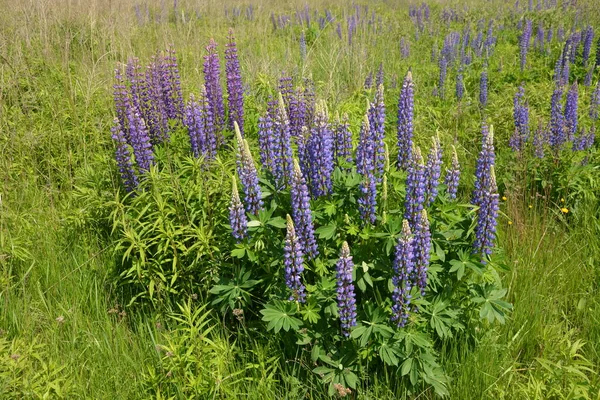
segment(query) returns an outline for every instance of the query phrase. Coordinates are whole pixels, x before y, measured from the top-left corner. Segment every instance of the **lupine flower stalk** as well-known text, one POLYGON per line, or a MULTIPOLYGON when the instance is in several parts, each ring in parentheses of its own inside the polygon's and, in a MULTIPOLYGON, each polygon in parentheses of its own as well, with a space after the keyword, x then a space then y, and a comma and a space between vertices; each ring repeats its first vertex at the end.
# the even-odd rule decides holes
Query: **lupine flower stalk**
POLYGON ((447 71, 448 61, 445 56, 441 55, 440 54, 439 65, 439 70, 438 89, 437 87, 439 97, 443 99, 444 98, 445 90, 445 83, 447 71))
POLYGON ((314 229, 310 204, 310 200, 308 188, 297 160, 294 160, 294 171, 292 177, 292 181, 290 189, 292 214, 293 219, 296 221, 296 228, 299 239, 302 244, 308 259, 314 259, 318 254, 318 250, 316 241, 314 235, 314 229))
MULTIPOLYGON (((593 122, 595 122, 598 118, 599 114, 600 102, 600 81, 598 81, 594 90, 591 97, 589 115, 593 122)), ((600 49, 600 46, 597 47, 600 49)), ((600 44, 600 40, 599 38, 599 42, 600 44)))
POLYGON ((205 84, 207 93, 207 97, 214 120, 217 132, 220 132, 223 127, 225 118, 225 114, 222 91, 220 80, 220 69, 219 58, 216 50, 217 44, 212 38, 206 48, 207 54, 204 58, 205 62, 204 61, 203 71, 205 79, 205 84))
POLYGON ((475 175, 475 187, 473 192, 472 203, 477 206, 481 206, 482 202, 484 199, 486 190, 489 188, 490 172, 491 168, 495 163, 495 153, 493 141, 493 126, 488 127, 485 121, 482 125, 482 146, 477 161, 475 175))
POLYGON ((556 151, 566 142, 565 123, 563 111, 561 106, 562 100, 562 89, 558 84, 553 93, 551 100, 550 130, 550 144, 556 151))
POLYGON ((273 127, 275 138, 275 148, 273 149, 274 165, 273 175, 279 188, 283 187, 290 182, 293 170, 292 150, 290 132, 290 125, 282 95, 280 92, 278 104, 273 120, 273 127))
POLYGON ((192 151, 195 157, 197 157, 202 154, 208 159, 214 159, 217 151, 217 141, 214 128, 214 124, 211 111, 206 96, 206 92, 204 86, 202 86, 199 102, 196 101, 192 94, 188 103, 185 107, 184 112, 183 124, 187 127, 192 151))
POLYGON ((534 152, 534 156, 539 159, 543 159, 545 154, 544 149, 544 145, 546 141, 546 137, 547 135, 541 121, 538 125, 538 126, 534 135, 533 142, 534 152))
POLYGON ((412 230, 415 231, 419 218, 420 213, 424 206, 427 185, 425 171, 425 167, 423 163, 423 159, 419 147, 415 147, 412 152, 411 161, 408 168, 408 174, 406 184, 405 215, 404 218, 408 220, 412 230))
POLYGON ((491 254, 495 238, 496 228, 499 206, 499 195, 497 192, 496 180, 493 166, 491 166, 488 173, 489 178, 486 181, 486 186, 483 190, 481 199, 477 213, 477 223, 475 231, 474 252, 482 257, 482 262, 485 262, 485 257, 491 254))
POLYGON ((307 148, 309 163, 309 171, 311 192, 315 198, 329 194, 332 189, 332 184, 331 177, 334 167, 334 140, 332 131, 328 121, 328 114, 325 102, 321 102, 317 107, 314 124, 310 131, 307 144, 307 148))
POLYGON ((391 320, 397 323, 397 327, 404 327, 408 319, 408 314, 410 309, 411 297, 410 293, 413 286, 412 278, 415 272, 415 258, 413 246, 414 242, 408 221, 404 218, 402 232, 395 249, 395 255, 393 267, 394 271, 394 275, 392 281, 394 288, 392 296, 392 315, 391 320))
POLYGON ((443 152, 442 153, 441 143, 438 135, 432 136, 432 146, 429 154, 428 155, 427 162, 425 168, 426 187, 425 200, 425 205, 427 206, 431 205, 437 196, 438 192, 439 179, 441 174, 441 168, 443 152))
POLYGON ((348 119, 348 114, 345 112, 340 121, 339 115, 336 116, 334 127, 335 140, 334 143, 335 147, 334 156, 335 163, 338 164, 342 160, 350 164, 352 163, 352 134, 350 130, 348 119))
POLYGON ((520 38, 520 59, 521 71, 523 71, 525 67, 526 63, 526 59, 532 32, 532 21, 527 19, 520 38))
POLYGON ((343 241, 339 259, 336 265, 337 293, 338 310, 340 318, 342 334, 348 338, 352 327, 356 326, 356 304, 353 281, 352 278, 354 265, 347 241, 343 241))
POLYGON ((464 94, 465 86, 464 87, 463 75, 461 71, 460 70, 456 78, 456 96, 459 101, 463 98, 464 94))
POLYGON ((370 130, 375 152, 374 156, 375 174, 379 182, 383 173, 384 163, 384 149, 385 145, 384 141, 385 137, 384 125, 385 121, 384 89, 382 84, 380 84, 377 89, 376 95, 374 101, 368 109, 369 120, 370 126, 370 130))
POLYGON ((460 174, 460 166, 457 155, 456 148, 452 144, 452 158, 451 167, 448 169, 446 169, 446 174, 444 182, 447 188, 446 191, 448 198, 452 199, 456 199, 459 184, 460 174))
POLYGON ((229 218, 230 224, 232 231, 232 236, 239 242, 244 239, 247 235, 247 225, 248 223, 243 204, 241 202, 239 195, 236 178, 233 175, 232 180, 232 194, 231 201, 229 209, 229 218))
POLYGON ((304 250, 300 241, 296 234, 293 221, 291 216, 287 214, 287 232, 284 247, 284 272, 286 285, 292 293, 289 299, 292 301, 297 301, 304 304, 306 298, 305 287, 301 280, 301 276, 304 269, 304 250))
POLYGON ((111 129, 112 134, 112 138, 115 144, 115 156, 120 173, 122 182, 127 192, 132 192, 138 186, 138 180, 133 166, 131 160, 129 149, 125 135, 120 125, 118 118, 115 118, 113 126, 111 129))
POLYGON ((408 71, 403 83, 399 99, 398 110, 397 142, 398 152, 398 166, 403 169, 407 169, 409 167, 412 156, 411 155, 413 145, 412 141, 414 125, 413 126, 414 110, 414 92, 411 72, 408 71))
POLYGON ((509 146, 515 151, 519 152, 522 150, 529 135, 529 112, 527 103, 524 98, 525 94, 523 86, 521 86, 515 96, 513 102, 513 115, 515 126, 515 130, 514 135, 512 135, 509 141, 509 146))
POLYGON ((139 172, 142 174, 148 171, 153 163, 154 159, 154 155, 152 150, 152 146, 144 120, 141 117, 137 112, 133 113, 130 108, 127 112, 127 116, 129 129, 130 143, 133 149, 133 152, 139 172))
POLYGON ((237 122, 243 137, 244 133, 244 109, 243 89, 241 77, 240 67, 233 30, 230 27, 228 41, 225 52, 226 66, 225 65, 227 83, 228 103, 229 112, 228 119, 229 128, 233 130, 233 121, 237 122))
POLYGON ((363 220, 368 223, 374 224, 376 220, 376 178, 374 174, 375 167, 374 164, 374 158, 375 150, 373 144, 371 130, 368 116, 365 115, 361 128, 359 144, 357 150, 357 171, 361 174, 363 179, 359 186, 361 194, 357 200, 360 214, 363 220))
POLYGON ((277 142, 273 127, 274 123, 273 119, 275 110, 274 109, 274 104, 270 104, 269 110, 264 115, 259 117, 258 122, 258 140, 261 165, 272 173, 275 169, 275 155, 277 151, 277 142))
POLYGON ((430 226, 426 210, 424 208, 419 214, 417 223, 414 229, 414 242, 415 262, 414 279, 413 281, 420 290, 422 296, 424 296, 427 283, 427 271, 430 262, 431 238, 430 226))
POLYGON ((234 122, 234 127, 237 143, 237 170, 243 189, 245 195, 244 204, 247 212, 256 215, 263 208, 262 193, 259 183, 257 171, 250 149, 246 140, 242 138, 237 122, 234 122))
POLYGON ((567 133, 567 140, 572 141, 577 131, 577 123, 578 117, 577 113, 578 109, 578 89, 577 82, 574 82, 567 94, 565 103, 564 112, 565 126, 567 133))
POLYGON ((588 26, 585 31, 584 40, 583 54, 582 55, 584 64, 587 64, 589 57, 591 53, 591 49, 593 42, 594 34, 594 30, 592 26, 588 26))
POLYGON ((487 70, 483 70, 481 74, 480 83, 480 87, 479 100, 482 107, 486 107, 488 100, 488 75, 487 70))

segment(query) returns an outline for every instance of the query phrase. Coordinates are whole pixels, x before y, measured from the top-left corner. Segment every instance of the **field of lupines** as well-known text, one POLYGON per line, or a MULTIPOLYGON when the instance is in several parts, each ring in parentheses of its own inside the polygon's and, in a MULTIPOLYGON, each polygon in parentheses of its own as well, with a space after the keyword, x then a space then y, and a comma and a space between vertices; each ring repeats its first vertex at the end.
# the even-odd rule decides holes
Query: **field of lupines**
POLYGON ((408 398, 599 398, 600 389, 600 159, 595 132, 600 113, 600 11, 593 1, 558 0, 442 2, 315 2, 176 2, 95 2, 4 4, 0 52, 1 111, 0 206, 0 398, 338 398, 367 399, 408 398))

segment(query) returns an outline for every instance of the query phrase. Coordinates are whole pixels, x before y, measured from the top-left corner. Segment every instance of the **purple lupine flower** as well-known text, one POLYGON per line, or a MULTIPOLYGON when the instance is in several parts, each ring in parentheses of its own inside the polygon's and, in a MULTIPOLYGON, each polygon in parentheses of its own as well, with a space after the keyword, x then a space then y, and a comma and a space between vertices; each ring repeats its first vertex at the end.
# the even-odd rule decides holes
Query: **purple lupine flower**
POLYGON ((149 136, 153 144, 158 144, 168 141, 169 137, 169 130, 168 121, 169 117, 165 100, 168 97, 163 94, 163 81, 164 75, 161 71, 160 60, 155 57, 154 62, 146 68, 145 79, 139 71, 133 73, 136 78, 129 78, 132 83, 132 101, 134 106, 140 113, 146 124, 149 136), (137 83, 133 86, 133 80, 137 83))
POLYGON ((348 244, 345 240, 341 248, 339 260, 336 265, 337 293, 338 310, 340 318, 342 335, 349 337, 351 328, 356 326, 356 304, 353 281, 352 280, 354 265, 348 244))
POLYGON ((465 86, 464 87, 463 75, 461 71, 458 72, 456 79, 456 96, 459 101, 463 98, 464 94, 465 86))
POLYGON ((596 67, 600 66, 600 39, 599 37, 596 43, 596 56, 595 65, 596 67))
POLYGON ((425 168, 419 147, 415 147, 412 152, 411 160, 408 169, 406 184, 405 213, 404 218, 408 220, 413 231, 415 230, 418 223, 420 213, 424 206, 427 183, 426 181, 425 168))
POLYGON ((404 37, 401 38, 400 47, 400 53, 403 59, 405 59, 409 58, 410 54, 410 45, 407 39, 404 37))
POLYGON ((584 80, 584 85, 587 87, 591 86, 593 75, 595 69, 593 65, 592 67, 588 68, 585 79, 584 80))
POLYGON ((137 112, 133 112, 130 108, 127 112, 128 125, 129 127, 130 145, 132 146, 136 164, 137 164, 140 175, 146 173, 150 168, 154 161, 154 157, 152 147, 146 126, 143 120, 137 112))
POLYGON ((513 115, 515 126, 515 131, 509 141, 509 146, 515 151, 519 152, 522 150, 529 135, 529 111, 527 103, 525 99, 525 91, 523 86, 521 85, 514 97, 513 104, 513 115))
POLYGON ((551 100, 550 132, 549 144, 557 151, 566 141, 564 113, 563 115, 561 104, 562 102, 562 88, 558 85, 554 91, 551 100))
POLYGON ((480 207, 486 191, 489 186, 490 172, 491 167, 495 164, 495 153, 493 141, 493 126, 488 127, 484 121, 482 124, 482 146, 476 163, 475 180, 474 189, 472 199, 472 204, 480 207))
POLYGON ((334 160, 337 166, 341 161, 350 164, 352 163, 352 135, 348 120, 348 114, 344 113, 341 120, 337 115, 334 126, 334 133, 335 137, 334 146, 334 160))
POLYGON ((336 32, 339 39, 342 40, 342 32, 341 23, 338 22, 336 28, 336 32))
POLYGON ((115 118, 113 126, 111 129, 112 134, 112 138, 115 144, 115 157, 119 170, 122 182, 125 188, 128 193, 134 191, 138 184, 138 180, 132 164, 128 144, 118 118, 115 118))
POLYGON ((201 154, 209 160, 215 158, 217 151, 217 142, 214 130, 214 125, 210 108, 206 98, 206 93, 203 85, 201 91, 200 101, 196 102, 195 97, 191 96, 189 101, 185 108, 184 115, 183 124, 187 127, 192 151, 196 158, 201 154))
POLYGON ((232 178, 232 194, 231 201, 229 209, 229 218, 230 224, 232 231, 232 236, 239 242, 244 239, 247 235, 247 223, 248 223, 243 204, 241 202, 238 191, 237 182, 234 175, 232 178))
POLYGON ((384 72, 383 65, 382 61, 379 65, 378 71, 376 75, 376 79, 375 84, 376 82, 376 87, 379 88, 379 86, 383 85, 384 81, 384 72))
POLYGON ((128 93, 126 85, 123 77, 121 72, 121 68, 117 68, 114 70, 115 74, 115 82, 113 86, 114 91, 113 92, 115 106, 118 122, 122 131, 123 129, 124 137, 128 142, 129 140, 127 125, 127 117, 126 115, 129 104, 128 93))
POLYGON ((587 141, 588 136, 585 131, 585 128, 583 128, 579 135, 578 135, 573 138, 572 149, 574 151, 582 151, 586 149, 587 141))
POLYGON ((577 113, 578 105, 578 89, 577 82, 574 82, 567 94, 565 103, 564 112, 565 127, 567 132, 567 140, 571 141, 574 137, 577 130, 577 121, 578 117, 577 113))
POLYGON ((451 167, 448 169, 446 169, 446 174, 444 182, 447 188, 446 191, 448 198, 452 199, 456 199, 459 184, 460 176, 460 166, 457 155, 456 148, 452 144, 452 151, 453 149, 451 167))
POLYGON ((543 52, 544 48, 544 44, 545 34, 544 30, 543 23, 542 21, 539 21, 537 29, 535 38, 534 39, 534 48, 538 50, 539 52, 543 52))
MULTIPOLYGON (((216 42, 211 37, 209 44, 206 48, 207 54, 204 58, 205 62, 203 68, 207 97, 214 120, 216 131, 220 132, 224 126, 225 116, 222 90, 220 82, 220 67, 219 58, 216 50, 217 46, 216 42)), ((221 142, 221 138, 219 136, 219 142, 221 142)))
POLYGON ((544 151, 544 145, 546 141, 546 137, 547 135, 543 126, 541 122, 540 122, 535 132, 533 140, 534 154, 536 158, 543 159, 545 154, 544 151))
POLYGON ((277 150, 276 137, 273 128, 274 104, 270 104, 269 108, 264 116, 259 117, 258 122, 258 140, 261 164, 269 171, 272 173, 275 169, 275 154, 277 150))
POLYGON ((364 89, 368 90, 369 89, 372 87, 373 81, 373 76, 372 72, 368 72, 370 73, 366 76, 364 83, 364 89))
POLYGON ((555 64, 553 76, 553 79, 556 85, 560 87, 562 80, 562 54, 557 60, 555 64))
POLYGON ((292 218, 288 213, 287 218, 287 231, 284 248, 284 261, 285 273, 284 271, 286 285, 290 289, 292 293, 289 300, 304 303, 306 298, 305 287, 301 280, 301 275, 304 269, 304 249, 301 242, 296 234, 292 218))
POLYGON ((175 50, 171 45, 166 51, 166 55, 160 59, 160 66, 162 74, 162 91, 168 117, 171 119, 181 120, 183 118, 184 104, 179 69, 175 50))
POLYGON ((495 239, 496 228, 499 206, 499 195, 497 192, 496 180, 493 166, 491 166, 488 173, 487 185, 483 189, 481 200, 477 214, 477 223, 475 231, 474 252, 480 255, 482 262, 485 262, 485 257, 492 253, 493 243, 495 239))
POLYGON ((374 154, 375 176, 379 182, 383 172, 385 161, 384 151, 385 143, 385 113, 384 92, 383 86, 381 83, 377 89, 374 101, 368 109, 368 113, 370 126, 371 138, 374 148, 374 154))
POLYGON ((317 105, 313 127, 310 130, 310 134, 305 148, 308 153, 309 165, 309 172, 311 192, 314 198, 329 194, 332 189, 332 182, 331 177, 334 167, 334 140, 332 131, 328 121, 328 115, 325 103, 323 102, 317 105))
POLYGON ((598 118, 599 114, 600 102, 600 81, 598 81, 594 90, 591 96, 589 115, 593 122, 595 122, 598 118))
POLYGON ((438 88, 438 93, 439 97, 443 99, 444 97, 445 90, 444 89, 447 71, 448 60, 442 55, 440 55, 439 63, 439 67, 440 71, 439 72, 438 88))
POLYGON ((291 144, 290 129, 290 125, 282 95, 280 92, 279 97, 278 105, 273 118, 273 128, 275 139, 275 146, 273 150, 273 162, 274 168, 272 172, 279 189, 283 187, 290 182, 293 171, 292 149, 291 144))
POLYGON ((263 208, 262 193, 259 183, 257 170, 247 141, 242 137, 236 122, 234 122, 234 128, 236 136, 237 146, 237 170, 243 189, 245 195, 244 200, 244 204, 247 212, 256 215, 263 208))
POLYGON ((594 34, 594 30, 592 26, 588 26, 586 30, 585 30, 583 43, 584 43, 583 49, 583 53, 582 55, 584 64, 587 64, 589 57, 591 53, 591 49, 593 42, 594 34))
POLYGON ((532 21, 528 19, 525 23, 522 33, 520 37, 520 59, 521 71, 523 71, 525 67, 526 63, 526 59, 532 32, 532 21))
POLYGON ((565 48, 563 49, 561 63, 561 74, 559 80, 560 86, 565 86, 569 83, 570 71, 570 54, 569 56, 570 50, 570 41, 568 40, 565 44, 565 48))
POLYGON ((356 158, 357 172, 362 175, 372 174, 375 169, 374 161, 375 159, 375 149, 372 137, 370 122, 367 114, 364 118, 359 134, 359 140, 356 152, 356 158))
POLYGON ((431 238, 430 226, 426 210, 422 209, 418 216, 418 219, 415 228, 413 229, 414 235, 414 248, 415 258, 414 283, 420 290, 422 296, 424 296, 427 283, 427 271, 430 262, 431 238))
POLYGON ((293 97, 294 93, 293 85, 293 81, 292 77, 288 75, 284 72, 279 79, 278 85, 278 89, 284 101, 285 106, 288 113, 290 112, 289 107, 291 103, 291 98, 293 97))
POLYGON ((300 44, 300 50, 301 60, 304 62, 306 60, 307 52, 307 48, 306 39, 304 31, 302 31, 301 34, 299 42, 300 44))
POLYGON ((410 293, 413 285, 412 278, 415 272, 415 267, 414 242, 408 221, 404 218, 402 232, 395 249, 395 255, 393 267, 394 273, 392 280, 394 287, 392 298, 393 303, 391 320, 397 323, 397 327, 404 327, 408 319, 408 313, 410 309, 411 297, 410 293))
POLYGON ((428 156, 425 168, 426 190, 425 206, 430 206, 437 196, 438 192, 439 179, 441 174, 441 168, 443 152, 442 151, 440 139, 438 135, 432 136, 432 147, 428 156))
POLYGON ((359 185, 359 189, 361 193, 357 201, 361 218, 367 223, 374 224, 376 220, 376 179, 371 170, 369 170, 363 176, 363 180, 359 185))
POLYGON ((305 98, 303 91, 299 88, 290 94, 287 105, 289 122, 290 122, 290 135, 295 138, 301 135, 302 127, 307 123, 306 118, 306 112, 307 114, 305 98))
POLYGON ((480 104, 483 108, 487 105, 488 97, 488 77, 487 70, 484 69, 481 74, 480 83, 480 89, 479 98, 480 104))
POLYGON ((228 100, 228 106, 229 110, 228 122, 229 128, 233 130, 233 121, 237 122, 243 137, 244 133, 244 108, 243 87, 241 77, 240 67, 234 35, 233 29, 230 28, 225 53, 226 64, 225 69, 226 73, 228 100))
POLYGON ((413 126, 414 110, 414 92, 411 71, 408 71, 403 83, 399 99, 398 110, 397 144, 398 150, 398 166, 403 169, 407 169, 410 164, 412 148, 412 141, 414 125, 413 126))
POLYGON ((290 186, 291 205, 293 218, 296 222, 296 227, 299 240, 305 250, 306 255, 309 260, 315 258, 318 254, 317 244, 314 235, 314 227, 311 213, 309 191, 305 180, 303 176, 298 162, 294 159, 294 172, 292 176, 292 182, 290 186))
POLYGON ((361 174, 363 179, 359 186, 361 194, 357 200, 361 217, 366 222, 374 224, 376 220, 376 178, 374 174, 375 169, 374 160, 375 149, 373 143, 370 125, 368 116, 365 115, 360 133, 360 138, 357 150, 356 158, 357 162, 357 171, 361 174))

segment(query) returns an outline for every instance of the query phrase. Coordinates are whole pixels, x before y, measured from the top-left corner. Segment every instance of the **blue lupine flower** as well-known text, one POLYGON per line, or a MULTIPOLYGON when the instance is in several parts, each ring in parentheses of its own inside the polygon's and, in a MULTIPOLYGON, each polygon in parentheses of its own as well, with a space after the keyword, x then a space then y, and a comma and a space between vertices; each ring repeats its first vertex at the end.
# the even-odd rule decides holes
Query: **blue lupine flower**
POLYGON ((348 244, 344 241, 341 248, 339 260, 336 265, 337 293, 338 311, 340 318, 342 332, 344 336, 349 337, 351 328, 356 326, 356 304, 353 281, 352 278, 354 265, 348 244))
POLYGON ((334 140, 332 131, 328 121, 328 115, 326 106, 323 101, 317 106, 314 123, 311 129, 306 146, 306 150, 308 154, 310 186, 313 197, 318 197, 329 194, 332 189, 332 182, 331 177, 334 167, 334 140))
POLYGON ((553 93, 551 100, 550 130, 549 144, 557 151, 567 140, 566 135, 564 115, 561 105, 562 101, 562 87, 557 85, 553 93))
POLYGON ((352 164, 352 134, 350 130, 347 113, 345 113, 340 121, 340 119, 337 115, 333 128, 335 137, 334 146, 335 144, 334 154, 334 158, 336 165, 342 160, 347 163, 352 164))
POLYGON ((411 154, 413 145, 412 140, 414 127, 413 123, 414 113, 414 92, 411 72, 408 71, 403 83, 399 99, 398 110, 397 144, 398 150, 398 164, 399 168, 406 169, 409 167, 412 156, 411 154))
POLYGON ((526 58, 529 47, 530 40, 532 32, 532 21, 527 19, 524 27, 523 31, 520 37, 520 59, 521 71, 523 71, 525 67, 526 63, 526 58))
POLYGON ((480 83, 480 88, 479 99, 481 106, 485 107, 487 105, 488 97, 488 75, 487 70, 483 70, 481 74, 480 83))
POLYGON ((491 166, 488 173, 490 178, 486 179, 487 185, 482 192, 482 196, 477 213, 477 223, 475 231, 474 252, 482 257, 482 262, 485 262, 485 256, 492 254, 493 243, 495 239, 496 228, 499 206, 499 195, 497 192, 496 180, 493 166, 491 166))
POLYGON ((456 96, 459 101, 463 98, 465 88, 463 80, 463 76, 462 72, 459 71, 459 72, 456 78, 456 96))
POLYGON ((229 209, 229 219, 233 237, 239 242, 244 239, 247 235, 247 225, 248 223, 244 208, 239 196, 236 179, 234 175, 232 178, 232 194, 231 201, 229 209))
POLYGON ((413 246, 414 242, 409 225, 408 221, 404 218, 402 232, 395 249, 395 255, 393 267, 394 273, 392 280, 394 287, 392 298, 393 303, 391 320, 397 323, 397 327, 404 327, 408 319, 408 313, 410 309, 411 296, 410 293, 413 286, 412 278, 415 272, 415 258, 413 246))
POLYGON ((565 126, 567 134, 567 140, 571 141, 574 137, 577 130, 577 121, 578 117, 577 113, 578 109, 578 89, 577 82, 574 82, 567 94, 565 104, 564 110, 564 114, 565 126))
POLYGON ((237 122, 234 121, 234 127, 237 143, 237 170, 243 189, 245 195, 244 204, 247 212, 256 215, 263 208, 262 191, 260 187, 256 168, 250 149, 246 140, 242 138, 237 122))
POLYGON ((544 145, 546 142, 546 138, 547 134, 542 124, 540 123, 534 135, 533 142, 534 152, 535 158, 543 159, 545 154, 544 149, 544 145))
POLYGON ((374 163, 375 155, 375 148, 373 143, 370 122, 367 114, 365 115, 359 134, 359 140, 356 153, 357 172, 364 176, 368 174, 374 174, 375 167, 374 163))
POLYGON ((287 215, 287 232, 284 247, 284 273, 286 285, 292 292, 290 300, 304 303, 306 298, 305 287, 301 280, 301 276, 304 269, 304 250, 300 241, 296 234, 293 221, 290 215, 287 215))
POLYGON ((290 125, 282 95, 280 92, 277 110, 273 118, 273 128, 275 139, 275 146, 273 149, 273 158, 274 170, 272 171, 278 188, 282 188, 290 182, 293 171, 292 149, 291 144, 290 129, 290 125))
POLYGON ((314 235, 314 229, 310 204, 310 199, 307 185, 300 168, 298 162, 294 159, 294 172, 292 176, 292 181, 290 189, 292 216, 296 223, 296 229, 299 239, 302 244, 308 259, 314 259, 318 254, 318 250, 316 241, 314 235))
MULTIPOLYGON (((600 102, 600 81, 598 81, 594 90, 591 96, 590 105, 589 115, 593 122, 595 122, 598 118, 599 114, 600 102)), ((599 42, 600 44, 600 40, 599 38, 599 42)), ((600 50, 600 45, 599 48, 600 50)))
POLYGON ((379 85, 375 97, 374 101, 368 108, 368 113, 370 126, 371 140, 373 141, 374 151, 374 157, 375 175, 379 183, 380 178, 383 173, 384 165, 385 161, 384 150, 385 145, 384 141, 385 137, 384 122, 385 124, 385 109, 383 89, 383 85, 379 85))
POLYGON ((426 190, 426 184, 425 167, 423 163, 423 159, 419 147, 415 147, 412 152, 412 157, 408 168, 408 172, 406 184, 405 213, 404 218, 408 220, 412 230, 415 231, 419 218, 420 213, 424 206, 426 190))
POLYGON ((133 153, 135 157, 135 161, 138 167, 138 171, 142 174, 146 173, 150 168, 154 160, 154 155, 152 150, 152 146, 144 120, 140 116, 137 112, 133 113, 130 107, 127 112, 127 120, 128 120, 130 143, 133 149, 133 153))
POLYGON ((414 241, 415 263, 414 277, 413 281, 415 286, 419 288, 422 296, 424 296, 427 283, 427 271, 430 261, 431 239, 430 225, 428 219, 427 212, 424 208, 419 215, 418 221, 414 229, 414 241))
POLYGON ((475 176, 475 187, 473 192, 472 203, 477 206, 481 206, 486 191, 489 186, 490 173, 490 169, 495 163, 495 154, 493 140, 493 126, 488 127, 484 121, 482 124, 482 147, 477 160, 475 176))
POLYGON ((207 54, 204 58, 205 60, 203 68, 207 97, 214 120, 217 132, 220 132, 224 125, 225 117, 225 112, 223 100, 222 90, 220 82, 220 69, 219 58, 216 50, 217 44, 211 37, 209 44, 206 48, 207 54))
POLYGON ((439 75, 438 86, 437 88, 439 97, 443 99, 444 98, 445 90, 445 83, 447 71, 448 61, 445 56, 441 55, 440 54, 439 65, 439 75))
POLYGON ((240 67, 233 30, 230 28, 225 53, 226 64, 225 68, 227 81, 227 86, 229 113, 228 121, 229 125, 229 128, 233 130, 233 121, 237 122, 243 137, 244 133, 244 107, 243 88, 241 76, 240 67))
POLYGON ((515 151, 519 152, 522 150, 529 135, 529 112, 527 103, 524 98, 525 94, 523 86, 520 86, 518 92, 515 94, 513 102, 514 107, 513 110, 513 115, 515 126, 515 131, 509 141, 509 146, 515 151))
POLYGON ((127 192, 132 192, 137 187, 138 183, 137 177, 131 161, 131 157, 125 135, 121 128, 118 118, 115 118, 113 126, 111 129, 112 134, 112 138, 115 144, 115 157, 120 173, 123 184, 127 192))
POLYGON ((440 140, 438 135, 435 135, 432 139, 432 147, 428 156, 425 168, 426 190, 425 197, 426 195, 425 204, 427 206, 431 205, 437 196, 438 192, 439 179, 441 174, 441 167, 443 154, 440 140))
POLYGON ((452 161, 450 169, 446 169, 446 174, 444 182, 447 188, 446 193, 450 199, 456 199, 460 176, 460 166, 457 155, 456 148, 452 144, 452 151, 453 149, 452 157, 452 161))

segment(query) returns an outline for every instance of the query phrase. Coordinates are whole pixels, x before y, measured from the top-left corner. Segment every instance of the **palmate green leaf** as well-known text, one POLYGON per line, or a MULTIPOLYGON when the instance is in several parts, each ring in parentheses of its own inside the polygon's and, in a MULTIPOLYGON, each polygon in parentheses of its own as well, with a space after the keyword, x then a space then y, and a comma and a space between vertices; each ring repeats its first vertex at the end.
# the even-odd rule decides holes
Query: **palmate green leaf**
POLYGON ((301 312, 304 321, 307 321, 311 324, 315 324, 319 321, 320 317, 319 311, 321 311, 321 307, 319 306, 315 297, 309 297, 309 298, 305 306, 300 312, 301 312))
POLYGON ((315 230, 315 233, 319 235, 319 238, 324 239, 329 239, 333 238, 336 232, 337 228, 335 221, 333 221, 328 225, 322 226, 315 230))
POLYGON ((450 263, 452 267, 451 268, 449 272, 456 272, 457 274, 457 280, 461 281, 461 279, 464 275, 465 270, 466 262, 459 260, 451 260, 450 263))
POLYGON ((267 224, 277 228, 283 229, 286 228, 286 222, 283 218, 278 216, 279 217, 272 218, 269 220, 267 224))
POLYGON ((480 285, 473 291, 478 295, 471 300, 477 304, 481 304, 480 313, 480 319, 487 319, 491 323, 497 320, 499 323, 504 324, 505 320, 505 316, 508 311, 512 310, 512 304, 502 300, 501 299, 506 295, 507 289, 495 289, 493 285, 489 284, 484 285, 480 285))
POLYGON ((378 352, 380 357, 382 361, 388 365, 392 366, 397 366, 399 362, 399 358, 401 355, 400 350, 395 347, 391 345, 387 341, 382 343, 380 347, 378 352))
POLYGON ((413 364, 413 358, 411 357, 409 357, 402 363, 400 371, 401 372, 401 376, 404 376, 411 372, 413 364))
POLYGON ((262 320, 268 323, 267 330, 273 330, 276 334, 282 329, 287 332, 291 329, 298 330, 303 323, 301 320, 293 316, 298 312, 296 303, 290 302, 286 302, 278 300, 274 300, 273 303, 268 303, 264 309, 260 311, 263 316, 262 320))

